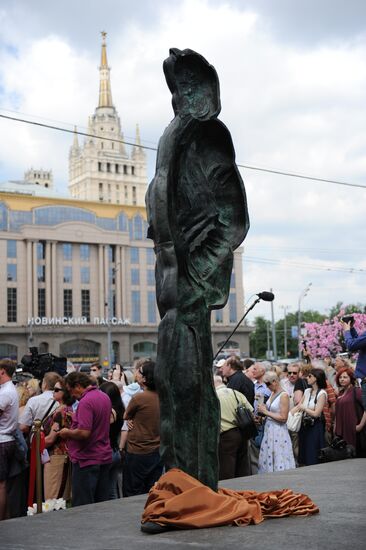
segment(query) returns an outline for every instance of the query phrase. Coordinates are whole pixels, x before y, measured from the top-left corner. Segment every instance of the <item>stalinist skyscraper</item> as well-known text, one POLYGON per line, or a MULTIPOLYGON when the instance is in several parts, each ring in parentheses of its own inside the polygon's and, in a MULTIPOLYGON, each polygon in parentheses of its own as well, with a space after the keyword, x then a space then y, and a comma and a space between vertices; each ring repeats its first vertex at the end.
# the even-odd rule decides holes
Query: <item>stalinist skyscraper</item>
POLYGON ((136 138, 130 156, 126 150, 119 116, 112 100, 110 73, 107 58, 106 33, 102 32, 99 97, 99 101, 94 114, 89 117, 88 128, 88 134, 97 137, 86 137, 83 146, 79 145, 77 133, 75 133, 69 156, 69 189, 72 197, 80 199, 125 205, 144 206, 144 199, 147 185, 146 158, 144 151, 141 147, 139 129, 137 125, 136 130, 136 138))

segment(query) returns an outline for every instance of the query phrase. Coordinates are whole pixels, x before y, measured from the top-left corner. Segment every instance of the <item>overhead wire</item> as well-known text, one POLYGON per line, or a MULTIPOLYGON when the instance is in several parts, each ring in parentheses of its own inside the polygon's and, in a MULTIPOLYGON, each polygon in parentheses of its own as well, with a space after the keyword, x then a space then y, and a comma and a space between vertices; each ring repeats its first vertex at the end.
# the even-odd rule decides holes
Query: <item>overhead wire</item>
POLYGON ((295 267, 303 268, 305 267, 309 269, 324 271, 329 271, 347 273, 355 273, 357 274, 362 273, 366 273, 366 270, 361 268, 352 268, 341 266, 337 267, 337 266, 332 267, 323 265, 318 265, 301 262, 293 261, 284 261, 280 259, 262 258, 247 256, 243 255, 243 262, 247 261, 255 263, 272 264, 281 264, 290 266, 295 267))
MULTIPOLYGON (((147 150, 156 152, 158 148, 134 143, 116 138, 105 137, 74 129, 73 130, 39 122, 33 120, 29 120, 2 114, 0 114, 0 118, 14 121, 50 129, 78 135, 95 139, 101 139, 104 141, 110 141, 136 147, 147 150)), ((249 165, 240 163, 237 163, 237 166, 246 169, 279 175, 326 183, 364 189, 366 189, 365 185, 330 179, 317 177, 298 173, 259 167, 249 165)))

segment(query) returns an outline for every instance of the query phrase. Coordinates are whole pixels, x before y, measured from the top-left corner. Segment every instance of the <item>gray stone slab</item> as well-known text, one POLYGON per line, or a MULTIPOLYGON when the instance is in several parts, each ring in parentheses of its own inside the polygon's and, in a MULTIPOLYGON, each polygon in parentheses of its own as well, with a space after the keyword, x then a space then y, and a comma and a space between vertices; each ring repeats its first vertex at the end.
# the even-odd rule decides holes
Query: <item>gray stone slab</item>
POLYGON ((265 491, 287 488, 308 494, 320 508, 320 514, 309 517, 294 517, 266 520, 257 526, 235 527, 227 526, 218 528, 168 532, 160 535, 147 535, 140 532, 140 520, 146 496, 133 497, 25 518, 14 519, 0 523, 0 550, 125 550, 165 548, 184 549, 188 548, 201 549, 211 548, 276 550, 282 547, 289 550, 336 550, 341 549, 366 550, 365 497, 366 493, 366 459, 354 459, 330 464, 317 465, 279 473, 260 475, 224 481, 220 485, 231 489, 265 491))

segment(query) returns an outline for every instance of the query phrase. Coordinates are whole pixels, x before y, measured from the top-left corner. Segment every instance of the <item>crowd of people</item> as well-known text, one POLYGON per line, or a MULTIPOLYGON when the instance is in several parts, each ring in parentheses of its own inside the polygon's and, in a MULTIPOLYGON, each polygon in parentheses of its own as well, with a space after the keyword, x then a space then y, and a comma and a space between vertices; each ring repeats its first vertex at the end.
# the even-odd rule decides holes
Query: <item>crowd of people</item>
MULTIPOLYGON (((159 452, 160 438, 160 415, 159 400, 154 381, 155 363, 148 358, 136 361, 132 375, 117 365, 104 378, 102 366, 93 363, 89 373, 73 371, 63 377, 55 372, 47 372, 40 382, 31 375, 14 384, 15 362, 5 359, 0 361, 0 519, 26 514, 32 488, 32 445, 35 419, 41 422, 42 434, 41 443, 43 500, 64 498, 73 506, 147 493, 164 471, 159 452)), ((357 457, 366 457, 366 354, 360 353, 355 367, 344 357, 283 364, 245 360, 232 356, 216 365, 213 379, 221 411, 220 435, 218 449, 220 480, 268 472, 281 471, 318 463, 320 450, 338 436, 354 447, 357 457), (248 438, 238 426, 236 412, 238 404, 248 410, 257 425, 257 436, 248 438), (301 413, 301 426, 297 431, 287 425, 290 411, 292 416, 301 413)), ((345 326, 345 340, 352 351, 360 349, 359 337, 352 332, 352 327, 345 326)))
MULTIPOLYGON (((355 366, 343 356, 312 360, 308 355, 303 362, 277 363, 257 362, 247 359, 242 362, 234 356, 218 362, 214 379, 221 407, 221 429, 219 445, 220 469, 220 479, 231 478, 246 475, 287 470, 297 467, 318 464, 320 450, 330 444, 336 436, 340 438, 353 447, 357 457, 366 457, 366 356, 360 352, 355 366), (236 412, 238 395, 246 401, 241 401, 253 415, 258 429, 258 436, 250 439, 245 437, 238 426, 236 412), (290 412, 292 416, 300 413, 299 424, 295 431, 288 422, 290 412)), ((360 350, 363 340, 357 342, 358 335, 352 335, 349 327, 345 324, 345 338, 352 350, 360 350)))
POLYGON ((159 401, 154 382, 155 363, 148 359, 138 360, 134 365, 133 379, 118 365, 104 379, 101 365, 93 363, 89 373, 73 371, 63 377, 55 372, 46 372, 41 382, 29 375, 25 375, 14 384, 16 362, 5 359, 0 361, 0 519, 20 516, 26 514, 30 495, 34 495, 32 472, 36 465, 32 461, 32 442, 34 438, 34 421, 41 421, 41 449, 43 500, 64 498, 71 506, 76 506, 147 493, 161 475, 163 468, 159 453, 160 435, 160 418, 159 401))

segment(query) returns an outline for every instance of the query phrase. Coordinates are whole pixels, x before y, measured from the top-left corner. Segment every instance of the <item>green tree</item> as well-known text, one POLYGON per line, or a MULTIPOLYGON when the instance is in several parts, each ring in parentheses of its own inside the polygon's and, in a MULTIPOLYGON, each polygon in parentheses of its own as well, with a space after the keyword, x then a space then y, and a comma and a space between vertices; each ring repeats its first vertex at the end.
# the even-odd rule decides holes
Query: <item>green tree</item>
MULTIPOLYGON (((270 321, 261 316, 255 318, 254 323, 255 330, 250 334, 250 355, 258 359, 265 359, 267 348, 267 325, 269 328, 270 349, 273 350, 272 337, 272 330, 270 321)), ((298 318, 297 313, 288 313, 286 316, 287 349, 289 358, 294 358, 298 356, 298 339, 291 338, 291 326, 298 326, 298 318)), ((280 319, 275 324, 277 347, 278 357, 285 357, 284 348, 284 342, 285 338, 284 331, 284 319, 280 319)), ((302 322, 313 322, 322 323, 327 317, 315 310, 309 310, 301 312, 301 318, 302 322)))
POLYGON ((344 306, 342 302, 337 302, 337 304, 331 308, 330 312, 329 313, 329 318, 332 319, 338 315, 341 310, 344 310, 345 315, 346 314, 359 313, 366 313, 366 307, 365 305, 360 303, 354 304, 349 304, 345 306, 344 306))
MULTIPOLYGON (((291 326, 298 326, 298 312, 295 313, 289 313, 286 315, 287 335, 287 358, 293 358, 298 357, 298 338, 291 338, 291 326)), ((284 342, 285 338, 284 331, 284 319, 280 319, 275 323, 276 331, 277 349, 279 357, 285 358, 285 347, 284 342)), ((314 322, 321 323, 326 319, 326 315, 321 314, 315 310, 309 310, 301 312, 301 322, 314 322)))
POLYGON ((263 316, 259 316, 255 318, 254 323, 255 330, 250 334, 250 356, 257 358, 266 358, 267 342, 267 325, 269 322, 263 316))

